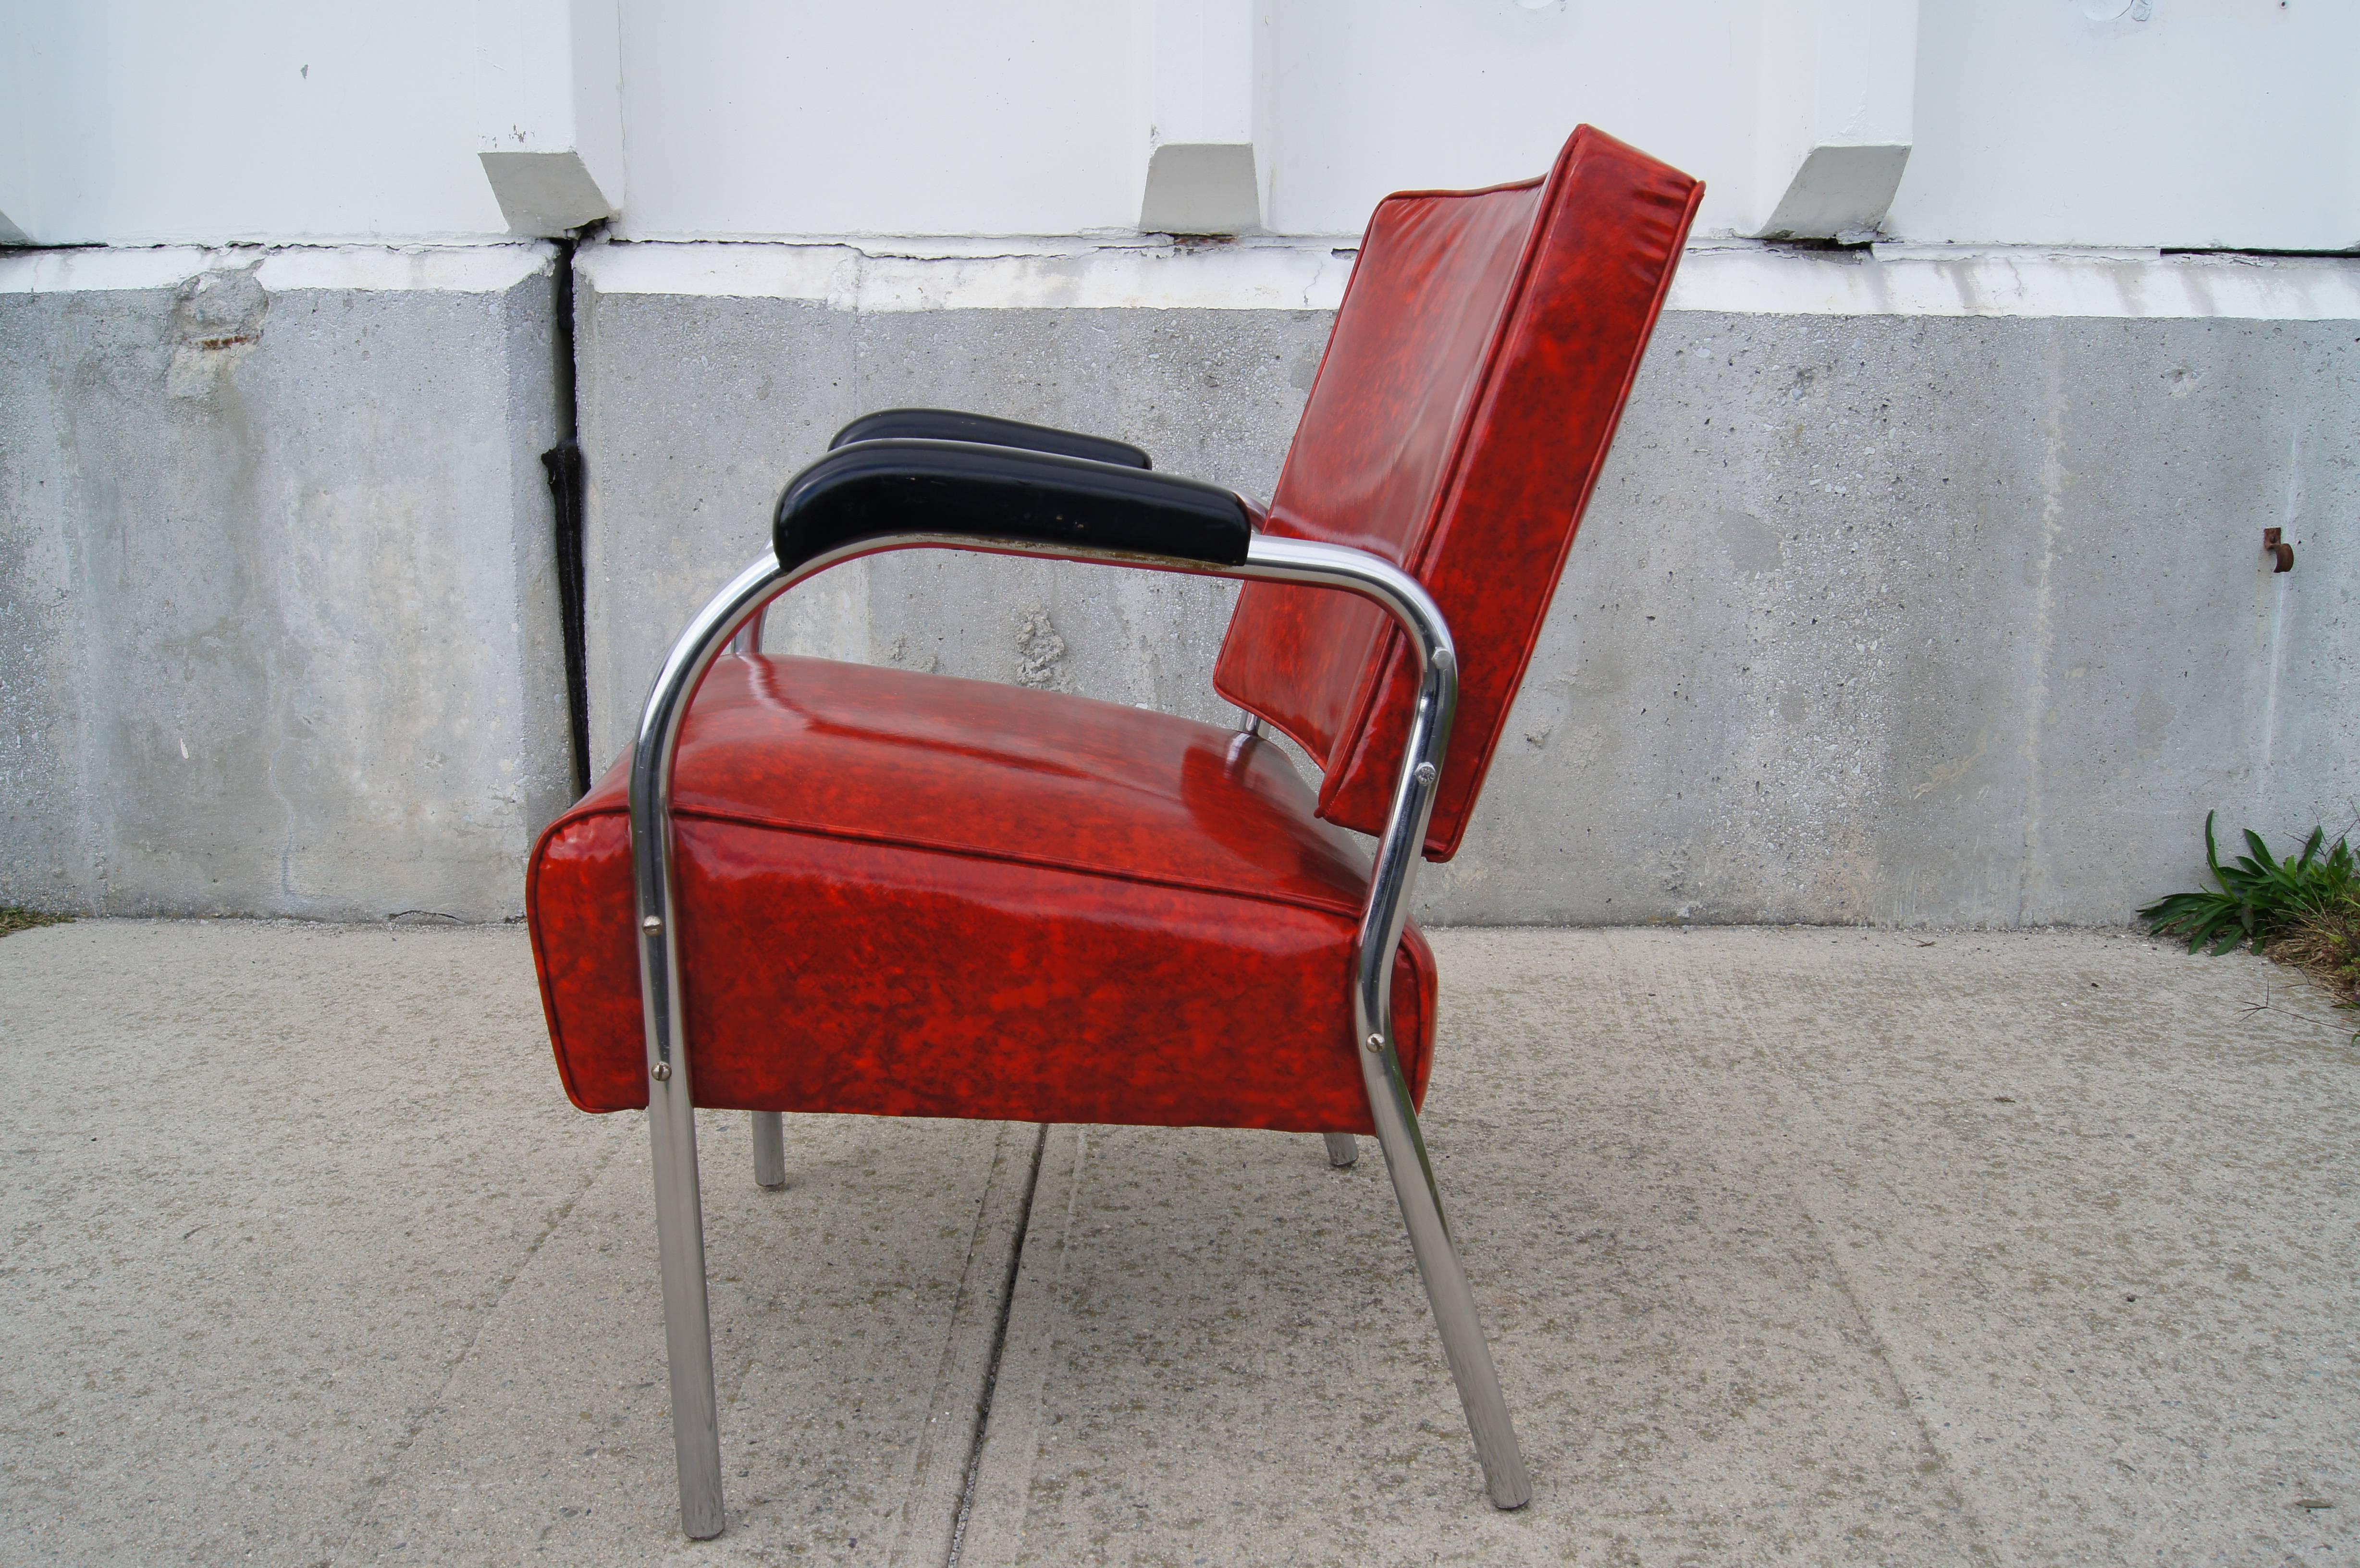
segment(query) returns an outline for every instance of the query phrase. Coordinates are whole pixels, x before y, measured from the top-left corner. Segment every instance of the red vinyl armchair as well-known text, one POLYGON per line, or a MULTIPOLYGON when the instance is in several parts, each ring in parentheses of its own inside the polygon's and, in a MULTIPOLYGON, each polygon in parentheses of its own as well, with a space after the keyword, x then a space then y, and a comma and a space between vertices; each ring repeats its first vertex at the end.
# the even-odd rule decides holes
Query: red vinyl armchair
POLYGON ((1267 510, 1225 489, 1163 474, 1124 443, 959 413, 898 409, 858 419, 785 489, 773 543, 684 630, 656 680, 629 755, 541 837, 528 870, 530 925, 557 1064, 571 1099, 587 1112, 648 1107, 683 1526, 692 1538, 719 1533, 723 1511, 694 1109, 753 1111, 756 1180, 784 1183, 781 1114, 790 1110, 1321 1132, 1338 1165, 1372 1132, 1383 1152, 1493 1503, 1522 1507, 1531 1486, 1416 1124, 1436 1035, 1436 965, 1406 914, 1415 865, 1457 852, 1694 214, 1699 183, 1586 126, 1544 178, 1478 191, 1395 194, 1376 210, 1279 484, 1267 510), (1213 679, 1249 718, 1239 731, 1065 695, 759 652, 763 607, 793 585, 854 557, 919 547, 1022 554, 1246 579, 1213 679), (1322 770, 1316 791, 1261 735, 1265 724, 1295 739, 1322 770), (1373 866, 1340 827, 1378 836, 1373 866))

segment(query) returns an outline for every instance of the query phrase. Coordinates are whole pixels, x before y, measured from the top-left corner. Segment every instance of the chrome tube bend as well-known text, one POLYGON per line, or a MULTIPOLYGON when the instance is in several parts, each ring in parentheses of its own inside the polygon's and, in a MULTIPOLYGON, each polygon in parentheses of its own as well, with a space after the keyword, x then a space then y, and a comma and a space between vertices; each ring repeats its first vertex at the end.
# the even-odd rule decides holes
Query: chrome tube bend
POLYGON ((1254 537, 1243 565, 1212 565, 1179 559, 933 533, 908 533, 862 539, 787 569, 768 553, 747 567, 684 628, 653 684, 636 736, 629 800, 650 1072, 684 1080, 689 1070, 676 1050, 679 1004, 670 975, 675 960, 670 821, 673 763, 689 703, 716 656, 776 597, 801 582, 852 559, 900 550, 936 548, 1078 561, 1208 576, 1314 585, 1352 592, 1374 602, 1402 626, 1419 662, 1421 678, 1412 724, 1371 876, 1356 947, 1355 1038, 1362 1044, 1389 1025, 1392 958, 1406 923, 1410 892, 1447 749, 1457 698, 1456 652, 1440 610, 1415 578, 1376 556, 1346 547, 1262 534, 1254 537))
POLYGON ((1390 996, 1393 958, 1408 918, 1409 897, 1445 758, 1457 700, 1458 665, 1448 628, 1437 606, 1415 578, 1376 556, 1343 546, 1260 534, 1240 565, 959 534, 912 532, 862 539, 789 567, 766 551, 713 598, 681 634, 652 686, 635 736, 628 800, 661 1265, 683 1531, 694 1539, 720 1534, 724 1519, 690 1058, 686 1050, 672 820, 674 764, 689 706, 714 659, 778 596, 801 582, 852 559, 894 550, 929 548, 1081 561, 1143 569, 1342 589, 1375 602, 1401 626, 1420 667, 1417 698, 1356 939, 1353 1003, 1355 1046, 1374 1123, 1495 1505, 1514 1508, 1529 1498, 1530 1486, 1442 1208, 1393 1034, 1390 996))

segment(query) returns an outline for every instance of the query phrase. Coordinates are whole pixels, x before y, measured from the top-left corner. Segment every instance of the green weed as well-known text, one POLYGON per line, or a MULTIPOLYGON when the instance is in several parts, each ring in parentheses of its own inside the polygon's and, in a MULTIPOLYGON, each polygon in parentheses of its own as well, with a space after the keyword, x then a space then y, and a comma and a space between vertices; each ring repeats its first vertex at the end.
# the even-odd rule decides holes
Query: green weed
POLYGON ((2250 829, 2244 835, 2251 854, 2224 867, 2219 857, 2213 825, 2215 813, 2208 812, 2204 830, 2208 865, 2219 890, 2173 894, 2138 911, 2154 935, 2186 935, 2191 952, 2209 943, 2216 955, 2246 944, 2258 954, 2273 941, 2291 933, 2295 927, 2351 901, 2355 890, 2354 856, 2344 838, 2322 855, 2323 831, 2315 828, 2295 858, 2274 858, 2261 836, 2250 829))
POLYGON ((2215 955, 2244 946, 2305 969, 2347 1008, 2360 1008, 2360 874, 2345 837, 2324 850, 2323 830, 2314 829, 2296 855, 2274 858, 2260 835, 2248 829, 2244 835, 2250 853, 2223 866, 2217 852, 2212 812, 2204 827, 2208 864, 2218 890, 2173 894, 2138 911, 2153 935, 2186 936, 2191 952, 2209 945, 2215 955))
POLYGON ((72 916, 47 913, 13 906, 0 906, 0 937, 33 928, 71 921, 72 916))

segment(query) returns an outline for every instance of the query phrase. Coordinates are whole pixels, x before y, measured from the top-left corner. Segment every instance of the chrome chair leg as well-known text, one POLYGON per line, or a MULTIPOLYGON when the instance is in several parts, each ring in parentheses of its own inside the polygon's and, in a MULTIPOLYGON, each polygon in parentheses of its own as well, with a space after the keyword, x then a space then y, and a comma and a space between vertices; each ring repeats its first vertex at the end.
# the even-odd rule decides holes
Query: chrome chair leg
POLYGON ((683 1073, 667 1082, 652 1082, 649 1116, 668 1368, 683 1532, 693 1540, 719 1536, 724 1527, 723 1496, 694 1108, 683 1073))
POLYGON ((781 1112, 750 1112, 752 1150, 755 1179, 759 1187, 773 1190, 783 1188, 786 1183, 782 1117, 781 1112))
POLYGON ((675 755, 693 692, 726 641, 787 582, 775 554, 765 554, 738 575, 689 624, 669 655, 644 707, 633 755, 629 798, 640 985, 649 1079, 649 1110, 661 1289, 683 1532, 694 1540, 722 1534, 725 1519, 692 1078, 681 982, 671 801, 675 755))
POLYGON ((1532 1498, 1531 1484, 1463 1266, 1448 1230, 1433 1174, 1398 1058, 1387 1030, 1382 1048, 1360 1052, 1361 1067, 1380 1143, 1467 1418, 1492 1504, 1504 1511, 1524 1507, 1532 1498))
POLYGON ((1354 1134, 1331 1132, 1323 1134, 1329 1163, 1336 1169, 1350 1168, 1356 1164, 1359 1155, 1357 1139, 1354 1134))

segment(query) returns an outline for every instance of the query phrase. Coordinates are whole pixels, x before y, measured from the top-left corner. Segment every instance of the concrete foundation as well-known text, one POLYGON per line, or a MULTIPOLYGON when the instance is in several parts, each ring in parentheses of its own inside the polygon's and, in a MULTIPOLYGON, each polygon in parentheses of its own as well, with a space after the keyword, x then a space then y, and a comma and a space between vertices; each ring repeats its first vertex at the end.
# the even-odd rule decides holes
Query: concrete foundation
MULTIPOLYGON (((1801 921, 1976 925, 2107 924, 2199 877, 2204 812, 2286 839, 2360 821, 2359 564, 2358 265, 2283 262, 1869 258, 1754 250, 1699 251, 1685 263, 1463 853, 1421 885, 1429 922, 1801 921), (2298 564, 2272 573, 2261 530, 2286 528, 2298 564)), ((538 458, 557 433, 555 289, 540 249, 45 253, 0 266, 0 900, 98 911, 508 918, 520 909, 522 855, 569 787, 548 498, 538 458)), ((1136 440, 1165 468, 1268 495, 1317 366, 1351 246, 1251 241, 1164 250, 1008 241, 927 257, 826 245, 590 245, 577 260, 575 369, 587 474, 587 619, 593 763, 619 754, 664 649, 696 605, 766 546, 775 495, 857 414, 901 404, 966 408, 1136 440)), ((799 591, 775 618, 770 647, 1060 689, 1219 720, 1208 678, 1234 589, 1214 581, 914 552, 854 565, 799 591)))
MULTIPOLYGON (((1784 313, 1676 307, 1645 365, 1464 852, 1424 882, 1425 918, 1451 923, 1782 920, 1996 926, 2122 922, 2136 906, 2199 878, 2205 811, 2279 838, 2360 819, 2353 515, 2360 506, 2350 321, 2089 314, 1784 313), (2286 527, 2300 564, 2274 575, 2260 548, 2264 526, 2286 527)), ((1269 493, 1330 320, 1320 310, 850 308, 824 299, 662 292, 580 293, 590 495, 592 733, 601 760, 620 750, 668 638, 709 593, 765 546, 770 506, 786 480, 857 413, 907 403, 967 408, 1138 441, 1166 469, 1269 493)), ((1208 683, 1231 590, 1181 578, 915 554, 855 566, 800 592, 770 646, 1060 688, 1207 717, 1226 713, 1208 683)))
POLYGON ((0 360, 9 366, 0 409, 0 900, 75 910, 377 918, 413 912, 480 921, 521 912, 521 860, 531 833, 570 797, 549 497, 537 455, 556 440, 554 289, 547 246, 449 253, 64 253, 16 259, 0 300, 0 360))
POLYGON ((1580 539, 1468 846, 1428 893, 1435 914, 1453 921, 1780 920, 2005 926, 2109 922, 2199 877, 2205 811, 2279 838, 2360 819, 2360 716, 2351 674, 2360 658, 2353 517, 2360 504, 2349 323, 1898 317, 1845 319, 1686 314, 1667 316, 1580 539), (2259 547, 2272 524, 2301 539, 2296 572, 2275 575, 2259 547))

